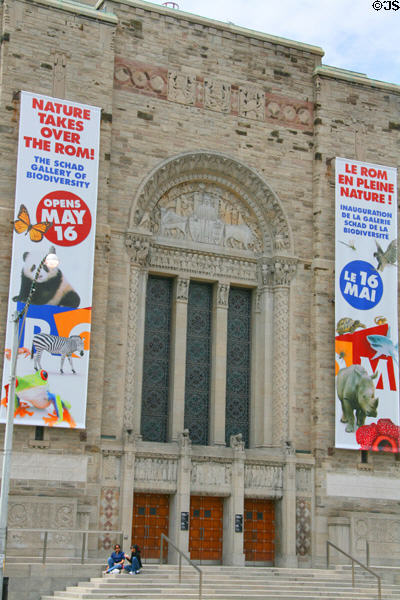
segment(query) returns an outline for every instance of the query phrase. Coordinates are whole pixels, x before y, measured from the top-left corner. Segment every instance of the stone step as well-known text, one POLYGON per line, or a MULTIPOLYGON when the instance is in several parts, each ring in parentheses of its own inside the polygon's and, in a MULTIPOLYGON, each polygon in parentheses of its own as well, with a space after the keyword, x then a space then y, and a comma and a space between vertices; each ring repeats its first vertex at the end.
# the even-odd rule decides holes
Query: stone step
MULTIPOLYGON (((370 575, 364 576, 357 572, 356 587, 352 588, 351 573, 344 570, 304 569, 289 569, 246 567, 241 568, 231 567, 208 566, 203 568, 203 585, 202 596, 203 600, 315 600, 319 599, 334 600, 377 600, 377 581, 370 575)), ((120 574, 92 578, 89 582, 83 582, 78 585, 56 593, 52 596, 42 596, 42 600, 136 600, 198 600, 198 575, 192 568, 183 568, 182 583, 178 583, 178 567, 174 565, 148 565, 139 575, 120 574)), ((400 600, 400 585, 384 584, 382 588, 382 600, 400 600)))

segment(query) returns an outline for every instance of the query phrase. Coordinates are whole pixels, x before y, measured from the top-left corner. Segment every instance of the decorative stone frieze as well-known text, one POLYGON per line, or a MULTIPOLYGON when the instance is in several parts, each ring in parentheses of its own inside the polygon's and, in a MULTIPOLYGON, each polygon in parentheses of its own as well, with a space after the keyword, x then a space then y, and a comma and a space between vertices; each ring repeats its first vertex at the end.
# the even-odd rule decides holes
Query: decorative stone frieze
POLYGON ((173 459, 160 458, 148 457, 150 458, 140 457, 135 459, 135 480, 139 482, 144 482, 148 481, 155 482, 155 481, 162 482, 172 482, 176 483, 177 475, 177 460, 173 459))
POLYGON ((189 276, 195 276, 207 277, 207 279, 228 279, 240 282, 257 284, 256 267, 256 260, 241 260, 237 258, 199 252, 187 249, 177 249, 162 246, 158 244, 153 244, 151 250, 149 262, 150 269, 166 272, 173 274, 184 273, 189 276))
POLYGON ((115 57, 114 87, 117 89, 153 97, 181 104, 239 116, 243 119, 254 120, 271 123, 288 128, 307 131, 311 131, 313 123, 313 103, 308 101, 294 99, 281 95, 266 93, 261 87, 242 85, 238 83, 231 83, 197 73, 188 74, 158 66, 131 60, 119 56, 115 57))
POLYGON ((192 463, 191 482, 192 486, 203 486, 205 487, 230 485, 232 478, 232 468, 230 463, 214 462, 198 462, 193 460, 192 463))
POLYGON ((281 491, 283 486, 282 467, 262 464, 245 464, 244 478, 245 488, 266 488, 281 491))

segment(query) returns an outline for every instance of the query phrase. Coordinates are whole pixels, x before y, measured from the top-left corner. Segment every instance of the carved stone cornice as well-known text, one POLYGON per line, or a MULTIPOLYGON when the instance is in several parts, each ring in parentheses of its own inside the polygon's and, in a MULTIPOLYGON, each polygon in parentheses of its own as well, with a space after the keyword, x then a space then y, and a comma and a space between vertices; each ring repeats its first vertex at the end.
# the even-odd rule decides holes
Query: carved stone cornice
POLYGON ((125 236, 125 243, 126 249, 131 261, 131 263, 136 265, 139 267, 143 267, 147 264, 150 247, 149 235, 143 233, 139 234, 131 231, 128 231, 125 236))
POLYGON ((149 266, 154 269, 173 274, 184 273, 189 276, 199 276, 216 279, 226 279, 255 284, 257 283, 257 275, 256 270, 257 264, 255 259, 234 257, 227 256, 183 248, 170 247, 159 244, 152 243, 149 255, 149 266))
POLYGON ((279 257, 275 257, 266 259, 264 258, 260 264, 260 271, 262 283, 263 285, 273 287, 289 287, 290 283, 296 272, 297 268, 297 259, 293 258, 277 256, 279 257))

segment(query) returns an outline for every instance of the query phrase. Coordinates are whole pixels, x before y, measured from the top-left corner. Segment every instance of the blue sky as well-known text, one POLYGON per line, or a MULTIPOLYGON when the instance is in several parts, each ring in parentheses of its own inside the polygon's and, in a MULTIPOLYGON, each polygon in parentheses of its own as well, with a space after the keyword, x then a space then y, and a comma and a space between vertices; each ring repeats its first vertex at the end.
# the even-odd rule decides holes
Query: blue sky
POLYGON ((236 25, 322 47, 325 53, 322 63, 367 74, 370 78, 400 84, 400 55, 399 48, 400 10, 393 10, 396 6, 400 7, 400 0, 378 0, 377 6, 381 5, 381 10, 374 10, 373 6, 374 0, 218 0, 176 0, 181 10, 225 22, 232 22, 236 25))

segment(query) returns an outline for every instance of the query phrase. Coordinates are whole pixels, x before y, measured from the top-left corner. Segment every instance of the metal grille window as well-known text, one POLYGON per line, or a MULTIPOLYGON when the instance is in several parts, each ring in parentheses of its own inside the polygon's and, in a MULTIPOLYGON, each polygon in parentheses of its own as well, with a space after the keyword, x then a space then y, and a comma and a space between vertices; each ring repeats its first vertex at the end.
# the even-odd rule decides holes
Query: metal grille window
POLYGON ((141 433, 145 441, 167 442, 169 381, 170 335, 172 290, 172 279, 149 276, 147 286, 143 365, 142 409, 141 422, 141 433))
POLYGON ((242 433, 246 448, 249 444, 249 413, 250 391, 250 359, 251 337, 251 290, 231 287, 229 295, 228 320, 227 353, 226 409, 226 427, 225 432, 226 444, 229 445, 231 435, 242 433))
POLYGON ((211 344, 212 285, 190 281, 189 289, 187 331, 186 370, 185 387, 185 409, 184 426, 189 430, 189 434, 193 444, 207 445, 208 439, 209 400, 210 390, 211 344))

